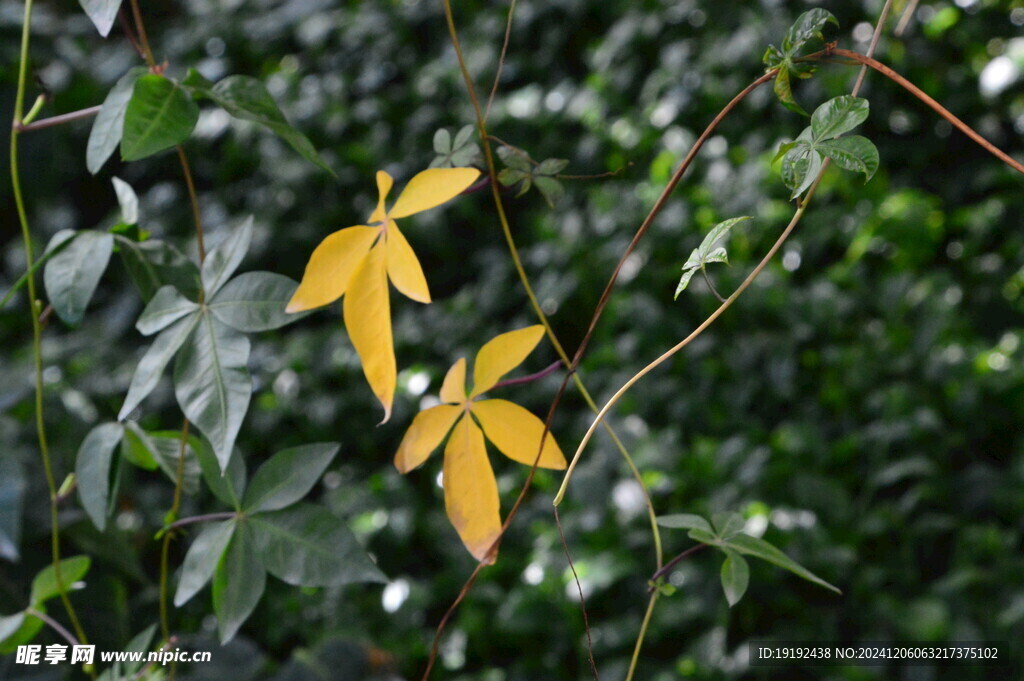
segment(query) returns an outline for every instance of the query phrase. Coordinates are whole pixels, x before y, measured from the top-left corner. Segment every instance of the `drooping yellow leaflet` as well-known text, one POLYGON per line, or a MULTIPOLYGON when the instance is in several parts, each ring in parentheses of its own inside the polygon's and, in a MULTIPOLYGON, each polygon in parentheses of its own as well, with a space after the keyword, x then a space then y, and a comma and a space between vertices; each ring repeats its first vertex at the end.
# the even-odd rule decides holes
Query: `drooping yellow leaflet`
POLYGON ((389 281, 404 295, 418 302, 429 303, 432 299, 418 258, 394 221, 441 205, 460 194, 476 180, 480 173, 474 168, 440 168, 423 171, 412 178, 389 210, 384 206, 394 181, 385 171, 379 171, 376 177, 379 195, 378 205, 365 225, 352 226, 333 233, 323 240, 310 256, 302 281, 285 310, 291 314, 327 305, 344 296, 343 317, 351 340, 360 358, 367 381, 385 410, 383 423, 390 417, 397 376, 390 317, 389 281))
MULTIPOLYGON (((477 399, 484 393, 494 387, 503 376, 523 362, 544 335, 544 327, 537 325, 499 335, 485 344, 477 354, 474 365, 472 390, 466 391, 466 362, 464 358, 458 360, 447 373, 440 391, 442 404, 422 411, 416 416, 403 438, 395 457, 395 466, 403 474, 423 464, 451 431, 444 453, 443 482, 447 514, 466 547, 477 560, 493 562, 497 555, 488 551, 501 532, 500 504, 496 481, 486 452, 484 436, 505 455, 518 462, 532 466, 537 456, 544 430, 544 422, 524 408, 503 399, 477 399)), ((550 469, 565 469, 567 460, 550 432, 545 439, 537 466, 550 469)))

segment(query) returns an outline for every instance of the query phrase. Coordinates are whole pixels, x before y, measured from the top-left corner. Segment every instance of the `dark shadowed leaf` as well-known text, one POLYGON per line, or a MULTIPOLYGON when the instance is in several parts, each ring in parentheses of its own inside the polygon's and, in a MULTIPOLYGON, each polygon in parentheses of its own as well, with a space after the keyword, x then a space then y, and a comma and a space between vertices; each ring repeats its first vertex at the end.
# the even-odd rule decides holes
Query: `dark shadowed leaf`
POLYGON ((256 471, 243 500, 243 508, 248 512, 270 511, 281 509, 298 501, 307 494, 326 469, 337 453, 340 447, 337 443, 316 443, 283 450, 272 457, 256 471))
POLYGON ((120 148, 122 158, 127 161, 139 160, 180 144, 189 137, 198 119, 199 109, 181 85, 161 75, 149 74, 137 78, 125 115, 120 148))
POLYGON ((325 586, 359 582, 382 582, 387 580, 370 558, 343 521, 322 507, 309 504, 299 504, 283 510, 252 515, 249 519, 257 544, 261 561, 268 571, 289 584, 305 586, 325 586))
POLYGON ((144 301, 148 302, 162 286, 171 285, 190 299, 198 299, 200 275, 197 267, 172 245, 164 241, 155 239, 138 242, 120 235, 115 235, 117 248, 129 274, 139 290, 144 301))
POLYGON ((761 539, 745 534, 738 534, 726 542, 726 546, 744 554, 759 558, 791 572, 806 580, 838 593, 842 593, 838 588, 821 579, 791 559, 787 555, 771 544, 761 539))
POLYGON ((236 448, 229 459, 227 469, 222 472, 220 463, 213 451, 205 441, 199 438, 195 438, 194 446, 196 449, 203 478, 207 486, 218 500, 238 510, 241 510, 241 501, 245 493, 247 472, 244 460, 236 448))
POLYGON ((218 622, 219 637, 222 644, 233 638, 239 628, 254 610, 265 588, 266 578, 265 570, 260 563, 251 530, 247 526, 249 522, 238 522, 233 537, 214 574, 213 587, 213 603, 218 622))

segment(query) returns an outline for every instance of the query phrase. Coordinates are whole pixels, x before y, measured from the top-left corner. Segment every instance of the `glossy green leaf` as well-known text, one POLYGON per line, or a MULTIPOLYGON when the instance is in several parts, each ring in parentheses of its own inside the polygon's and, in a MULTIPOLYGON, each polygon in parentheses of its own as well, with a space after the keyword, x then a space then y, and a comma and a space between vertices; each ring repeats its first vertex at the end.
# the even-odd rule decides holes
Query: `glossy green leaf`
POLYGON ((177 589, 174 598, 174 606, 181 607, 210 581, 235 531, 236 521, 232 520, 207 524, 196 537, 185 556, 182 567, 177 589))
POLYGON ((121 0, 79 0, 79 4, 93 23, 100 35, 104 38, 108 36, 119 11, 121 4, 121 0))
POLYGON ((220 289, 230 278, 237 269, 250 248, 253 234, 253 221, 251 215, 234 229, 225 240, 209 252, 202 266, 201 277, 207 300, 212 300, 220 289))
POLYGON ((44 270, 44 283, 48 298, 58 316, 68 324, 78 324, 82 320, 86 308, 109 262, 113 249, 113 237, 107 233, 84 230, 76 234, 73 241, 49 259, 44 270))
POLYGON ((710 523, 702 517, 694 514, 673 514, 658 517, 657 522, 660 526, 673 529, 677 529, 700 530, 713 535, 714 531, 710 523))
POLYGON ((722 586, 728 602, 731 607, 737 604, 745 593, 749 584, 749 567, 747 562, 740 554, 725 548, 726 558, 722 565, 720 574, 722 586))
POLYGON ((831 99, 819 106, 811 116, 811 127, 815 142, 820 142, 832 139, 855 128, 866 120, 869 114, 869 104, 867 99, 845 95, 831 99))
POLYGON ((761 539, 745 534, 738 534, 727 541, 726 546, 741 553, 761 559, 787 570, 806 580, 833 591, 842 594, 839 589, 818 577, 791 559, 787 555, 771 544, 761 539))
POLYGON ((715 245, 721 240, 727 237, 729 231, 737 224, 752 218, 749 216, 734 217, 719 223, 712 227, 699 246, 693 250, 682 268, 683 272, 675 293, 675 299, 686 289, 694 274, 705 267, 708 263, 719 262, 728 263, 726 249, 715 245))
POLYGON ((226 467, 251 399, 252 381, 247 366, 250 350, 250 342, 246 336, 217 321, 208 311, 197 313, 199 321, 177 355, 174 371, 175 394, 185 416, 207 437, 223 469, 226 467))
POLYGON ((262 82, 252 77, 241 75, 229 76, 213 85, 193 69, 183 83, 199 95, 211 99, 233 117, 257 123, 265 127, 282 139, 303 157, 333 175, 334 171, 324 161, 308 138, 289 123, 262 82))
MULTIPOLYGON (((36 575, 32 583, 30 602, 33 608, 61 594, 56 577, 56 572, 53 565, 49 565, 36 575)), ((70 592, 74 584, 84 578, 91 565, 91 559, 87 556, 76 556, 63 559, 59 563, 62 581, 66 592, 70 592)))
POLYGON ((822 142, 817 147, 825 156, 831 159, 838 166, 846 170, 863 173, 866 181, 870 180, 879 167, 879 152, 873 143, 865 137, 855 135, 822 142))
POLYGON ((78 483, 77 489, 79 498, 85 511, 94 524, 101 532, 105 530, 110 502, 110 472, 114 454, 124 435, 124 427, 119 423, 104 423, 93 428, 87 435, 79 447, 76 458, 75 472, 78 483))
POLYGON ((149 71, 144 67, 134 67, 118 80, 105 99, 91 129, 87 145, 86 161, 89 172, 95 175, 117 148, 122 139, 125 115, 137 80, 149 71))
POLYGON ((115 243, 130 276, 137 287, 144 301, 148 302, 162 286, 171 285, 189 298, 197 300, 200 287, 200 276, 198 268, 176 248, 165 241, 153 239, 140 242, 115 234, 115 243))
POLYGON ((798 144, 783 157, 781 173, 784 184, 792 189, 791 198, 797 198, 813 184, 821 170, 823 163, 823 159, 820 154, 807 144, 798 144))
POLYGON ((282 510, 252 515, 248 521, 252 528, 261 561, 269 572, 289 584, 300 586, 332 586, 355 582, 382 582, 387 581, 343 521, 322 507, 309 504, 298 504, 282 510))
POLYGON ((215 572, 213 582, 213 605, 218 621, 218 630, 221 643, 226 643, 234 637, 240 627, 256 607, 265 588, 266 574, 260 562, 251 530, 247 526, 249 522, 239 522, 227 549, 215 572))
POLYGON ((167 365, 190 336, 200 320, 200 315, 197 313, 173 324, 159 334, 143 356, 136 368, 124 403, 118 415, 118 420, 124 421, 152 391, 158 383, 167 365))
POLYGON ((127 161, 139 160, 180 144, 189 137, 198 119, 199 109, 181 85, 161 75, 149 74, 138 77, 125 113, 120 149, 122 158, 127 161))
POLYGON ((247 473, 244 461, 236 447, 230 456, 226 470, 222 472, 220 463, 213 451, 206 442, 197 438, 196 449, 203 478, 207 486, 217 499, 239 511, 242 506, 241 501, 245 493, 247 473))
POLYGON ((173 286, 165 286, 160 288, 146 306, 136 323, 136 329, 144 335, 151 335, 160 331, 182 318, 198 310, 200 305, 182 296, 173 286))
POLYGON ((117 177, 112 177, 112 183, 114 187, 121 213, 123 223, 129 225, 134 225, 138 223, 139 217, 139 203, 138 198, 133 188, 126 182, 117 177))
POLYGON ((338 452, 341 446, 336 443, 316 443, 283 450, 272 457, 256 471, 243 500, 243 507, 246 512, 271 511, 281 509, 300 500, 309 492, 338 452))
POLYGON ((801 14, 787 32, 782 42, 782 50, 789 55, 795 55, 809 40, 816 38, 824 42, 823 30, 830 23, 837 27, 839 23, 835 16, 823 9, 815 8, 801 14))
POLYGON ((19 548, 21 536, 23 506, 27 484, 21 463, 13 457, 0 457, 0 558, 13 562, 20 560, 19 548))
POLYGON ((238 276, 228 282, 209 303, 208 307, 217 319, 237 330, 247 332, 258 332, 276 329, 298 320, 307 315, 299 314, 286 314, 285 308, 299 285, 290 278, 271 272, 249 272, 238 276))

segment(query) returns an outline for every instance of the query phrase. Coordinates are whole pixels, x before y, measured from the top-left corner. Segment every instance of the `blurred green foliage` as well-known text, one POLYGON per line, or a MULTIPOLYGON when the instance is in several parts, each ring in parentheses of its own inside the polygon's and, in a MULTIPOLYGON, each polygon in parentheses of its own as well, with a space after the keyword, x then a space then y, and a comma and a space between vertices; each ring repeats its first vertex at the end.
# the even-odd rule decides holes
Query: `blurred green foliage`
MULTIPOLYGON (((717 561, 699 553, 669 575, 678 592, 658 603, 640 665, 642 679, 950 679, 930 667, 750 671, 745 647, 750 639, 1019 642, 1024 631, 1024 242, 1021 180, 897 87, 871 73, 864 90, 872 115, 858 131, 878 145, 882 165, 872 182, 832 169, 781 257, 712 329, 625 398, 612 419, 643 471, 659 513, 739 511, 791 556, 845 593, 840 597, 762 563, 752 563, 749 591, 731 611, 720 591, 717 561)), ((424 266, 436 303, 426 307, 401 299, 392 305, 401 378, 393 418, 385 427, 334 309, 285 329, 253 336, 254 401, 238 441, 253 468, 275 451, 308 442, 340 440, 343 450, 314 495, 349 521, 391 580, 390 585, 298 590, 275 580, 239 639, 184 674, 192 680, 419 678, 436 624, 474 566, 445 517, 436 459, 404 478, 389 463, 404 429, 454 359, 498 333, 533 322, 486 191, 414 219, 406 233, 424 266)), ((256 237, 245 267, 299 277, 312 248, 329 232, 365 219, 376 200, 373 172, 382 167, 401 181, 431 163, 435 130, 474 122, 437 1, 191 0, 143 5, 157 58, 178 78, 192 65, 212 81, 233 73, 258 77, 339 176, 333 179, 261 129, 204 106, 189 151, 211 245, 243 216, 256 215, 256 237)), ((616 261, 690 143, 728 99, 761 73, 760 56, 809 4, 792 0, 740 2, 520 0, 490 128, 536 158, 568 158, 567 174, 621 173, 608 179, 569 181, 554 211, 534 192, 507 202, 510 220, 541 302, 571 353, 616 261)), ((702 284, 672 303, 681 265, 712 224, 734 215, 754 215, 730 234, 730 267, 713 272, 718 290, 731 292, 788 221, 793 207, 769 160, 807 124, 762 87, 720 127, 627 266, 580 371, 595 396, 607 396, 639 368, 684 336, 718 305, 702 284)), ((435 678, 482 681, 587 679, 582 619, 549 507, 557 477, 542 471, 493 568, 486 570, 448 628, 435 678)), ((901 39, 888 29, 877 54, 998 145, 1019 155, 1024 127, 1022 0, 924 0, 901 39)), ((573 480, 561 516, 587 601, 600 678, 622 679, 643 614, 654 552, 638 489, 606 437, 598 436, 573 480)), ((106 228, 118 220, 112 173, 140 192, 140 226, 194 254, 188 202, 174 155, 86 172, 87 121, 24 135, 22 167, 36 242, 41 246, 59 229, 106 228)), ((71 469, 77 447, 94 423, 115 418, 144 343, 132 327, 142 304, 122 270, 112 266, 79 328, 51 320, 44 339, 47 417, 60 478, 71 469)), ((159 542, 152 541, 173 492, 159 472, 126 471, 114 526, 100 536, 73 499, 60 513, 68 552, 94 556, 88 588, 73 596, 99 649, 115 650, 156 620, 159 542)), ((48 561, 48 515, 32 425, 30 328, 24 295, 0 311, 0 530, 14 542, 0 543, 0 614, 23 608, 31 579, 48 561)), ((104 41, 74 3, 41 3, 33 23, 32 73, 54 95, 43 116, 96 105, 138 59, 116 27, 104 41)), ((498 63, 508 5, 467 0, 455 6, 463 45, 480 92, 486 93, 498 63)), ((22 4, 0 0, 0 110, 11 110, 22 4)), ((864 51, 881 1, 820 3, 839 17, 841 46, 864 51)), ((806 109, 849 91, 857 70, 832 64, 794 87, 806 109)), ((214 645, 208 591, 172 615, 187 644, 214 645)), ((0 220, 0 283, 4 290, 25 271, 15 219, 0 220)), ((561 445, 571 452, 592 416, 571 390, 553 423, 561 445)), ((141 425, 152 430, 178 427, 181 418, 166 382, 144 405, 141 425)), ((557 375, 507 393, 537 413, 545 411, 560 379, 557 375)), ((505 512, 525 476, 522 467, 495 460, 505 512)), ((185 499, 183 516, 210 510, 216 503, 208 493, 185 499)), ((664 533, 669 556, 693 545, 682 533, 664 533)), ((542 346, 523 369, 538 370, 556 358, 542 346)), ((27 678, 9 657, 0 660, 0 678, 27 678)), ((6 167, 0 190, 5 216, 14 215, 6 167)), ((963 669, 955 678, 997 678, 998 670, 963 669)), ((172 565, 180 565, 189 541, 172 545, 172 565)), ((35 667, 33 679, 57 678, 59 672, 35 667)))

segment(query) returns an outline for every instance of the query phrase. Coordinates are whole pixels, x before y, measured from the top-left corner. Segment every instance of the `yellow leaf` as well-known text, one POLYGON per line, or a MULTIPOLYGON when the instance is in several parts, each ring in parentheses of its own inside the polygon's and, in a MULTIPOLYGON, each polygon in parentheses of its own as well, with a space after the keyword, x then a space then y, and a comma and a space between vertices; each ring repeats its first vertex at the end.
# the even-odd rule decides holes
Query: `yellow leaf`
POLYGON ((439 405, 418 413, 403 438, 396 454, 394 464, 400 473, 406 473, 422 464, 441 443, 462 411, 462 407, 450 405, 439 405))
POLYGON ((286 307, 286 312, 293 313, 323 306, 336 300, 344 294, 357 267, 366 255, 380 230, 376 228, 365 226, 354 226, 335 232, 323 240, 313 252, 308 263, 301 283, 286 307))
POLYGON ((442 204, 460 194, 476 180, 480 173, 476 168, 436 168, 423 171, 414 176, 405 187, 388 214, 390 218, 396 219, 424 211, 442 204))
MULTIPOLYGON (((472 403, 471 411, 479 419, 485 435, 503 454, 516 461, 531 466, 536 459, 544 429, 544 424, 538 417, 522 407, 506 400, 490 399, 472 403)), ((544 440, 544 445, 538 467, 560 470, 566 468, 566 460, 552 433, 548 432, 544 440)))
POLYGON ((345 324, 352 343, 360 357, 366 378, 385 411, 383 423, 390 418, 392 404, 397 378, 396 362, 394 353, 385 260, 385 246, 378 242, 368 253, 353 276, 344 300, 343 313, 345 324))
POLYGON ((493 387, 503 376, 523 362, 536 346, 544 334, 544 326, 535 325, 497 336, 486 343, 477 354, 474 364, 474 387, 470 397, 474 397, 493 387))
POLYGON ((495 558, 493 554, 488 557, 488 550, 500 535, 501 525, 497 484, 486 453, 483 434, 468 415, 461 418, 455 427, 445 449, 443 481, 447 514, 466 547, 477 560, 493 563, 495 558))
POLYGON ((388 274, 392 282, 399 291, 408 297, 422 303, 427 303, 431 302, 429 290, 419 261, 406 239, 393 221, 387 226, 387 266, 388 274))
POLYGON ((460 404, 466 402, 467 398, 465 390, 466 366, 466 359, 460 358, 449 370, 443 382, 440 392, 440 398, 442 402, 460 404))
POLYGON ((385 201, 393 185, 393 179, 389 174, 384 171, 378 171, 376 175, 376 180, 379 194, 378 205, 370 217, 369 222, 373 223, 382 222, 386 219, 385 201))

